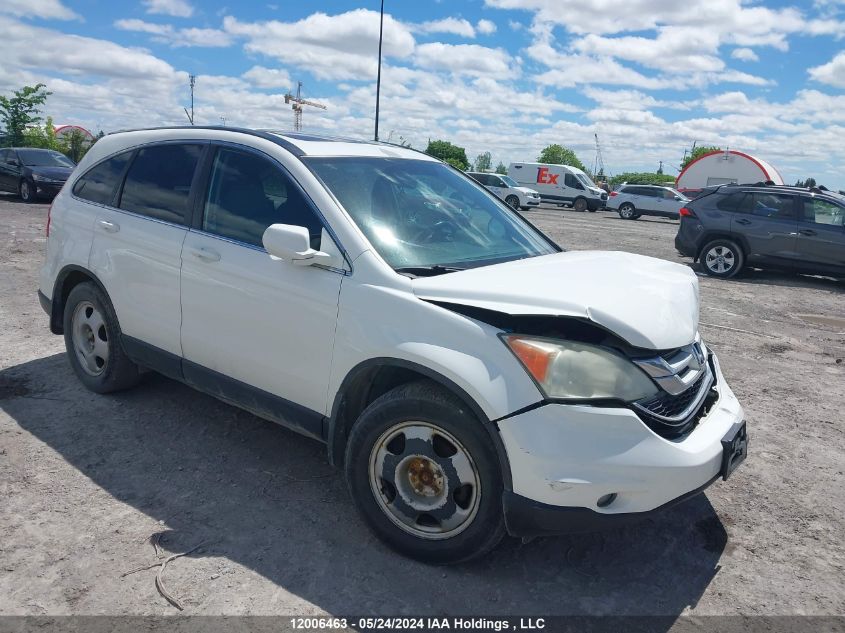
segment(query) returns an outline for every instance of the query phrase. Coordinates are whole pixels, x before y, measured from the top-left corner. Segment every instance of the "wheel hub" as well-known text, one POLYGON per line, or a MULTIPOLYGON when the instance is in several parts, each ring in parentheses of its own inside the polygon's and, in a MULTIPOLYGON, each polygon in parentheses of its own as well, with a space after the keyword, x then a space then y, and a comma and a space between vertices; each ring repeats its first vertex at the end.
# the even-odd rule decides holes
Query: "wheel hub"
POLYGON ((441 469, 433 462, 427 458, 418 456, 411 459, 407 466, 407 475, 408 481, 413 491, 422 496, 427 497, 435 497, 443 494, 445 487, 444 475, 441 469))

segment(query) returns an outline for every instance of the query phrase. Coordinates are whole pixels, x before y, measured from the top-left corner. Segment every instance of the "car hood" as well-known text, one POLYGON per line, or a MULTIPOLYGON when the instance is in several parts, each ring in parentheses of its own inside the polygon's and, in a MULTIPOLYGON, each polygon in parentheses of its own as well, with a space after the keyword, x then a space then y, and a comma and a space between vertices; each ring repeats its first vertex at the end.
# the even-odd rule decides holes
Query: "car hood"
POLYGON ((514 187, 514 189, 523 193, 531 194, 535 194, 539 192, 530 188, 520 186, 518 187, 514 187))
POLYGON ((72 172, 74 168, 66 167, 33 166, 28 169, 34 174, 55 180, 66 181, 72 172))
POLYGON ((580 251, 562 253, 514 261, 432 277, 412 279, 414 292, 420 299, 471 306, 513 315, 550 315, 585 318, 613 332, 633 346, 661 350, 680 347, 693 341, 697 331, 699 310, 697 277, 688 267, 654 258, 621 252, 580 251))

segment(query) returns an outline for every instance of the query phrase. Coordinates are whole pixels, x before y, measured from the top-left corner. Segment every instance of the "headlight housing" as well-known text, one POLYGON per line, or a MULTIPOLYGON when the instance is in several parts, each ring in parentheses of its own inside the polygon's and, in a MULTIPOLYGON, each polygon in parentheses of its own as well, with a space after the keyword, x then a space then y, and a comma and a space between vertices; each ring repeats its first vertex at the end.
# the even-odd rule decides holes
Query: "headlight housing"
POLYGON ((47 177, 37 174, 33 174, 32 179, 37 182, 52 183, 57 183, 61 181, 55 179, 47 177))
POLYGON ((612 399, 630 402, 658 394, 658 388, 643 372, 627 359, 603 348, 578 342, 523 335, 506 335, 501 338, 533 378, 546 397, 554 399, 576 399, 581 400, 612 399))

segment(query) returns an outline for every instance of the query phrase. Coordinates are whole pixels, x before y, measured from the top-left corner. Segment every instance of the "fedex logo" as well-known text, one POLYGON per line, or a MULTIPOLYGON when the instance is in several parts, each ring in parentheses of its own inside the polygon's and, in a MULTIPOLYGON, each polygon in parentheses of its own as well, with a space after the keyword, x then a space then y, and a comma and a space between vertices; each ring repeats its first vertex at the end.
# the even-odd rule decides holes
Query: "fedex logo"
POLYGON ((550 173, 548 168, 544 167, 538 169, 537 178, 536 182, 539 184, 558 184, 558 180, 559 174, 550 173))

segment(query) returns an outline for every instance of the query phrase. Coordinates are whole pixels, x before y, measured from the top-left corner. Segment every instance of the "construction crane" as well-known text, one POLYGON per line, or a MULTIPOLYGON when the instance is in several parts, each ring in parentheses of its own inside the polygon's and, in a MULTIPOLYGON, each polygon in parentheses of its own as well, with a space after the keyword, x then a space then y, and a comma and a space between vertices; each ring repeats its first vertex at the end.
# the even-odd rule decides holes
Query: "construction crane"
POLYGON ((302 118, 303 106, 310 106, 325 110, 328 108, 324 105, 310 101, 301 98, 302 82, 299 81, 296 95, 295 96, 289 92, 284 96, 285 104, 292 104, 292 108, 294 113, 294 130, 299 132, 302 128, 302 118))
POLYGON ((594 133, 596 150, 596 154, 593 171, 594 175, 600 176, 606 180, 608 175, 605 170, 605 165, 603 159, 600 143, 597 133, 594 133))

